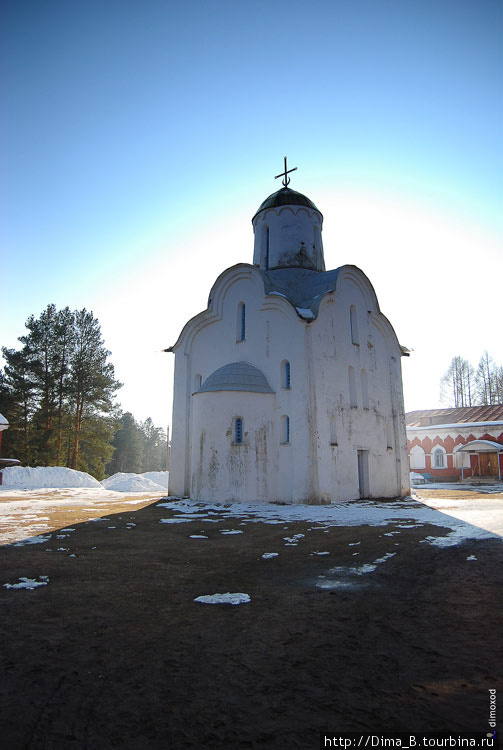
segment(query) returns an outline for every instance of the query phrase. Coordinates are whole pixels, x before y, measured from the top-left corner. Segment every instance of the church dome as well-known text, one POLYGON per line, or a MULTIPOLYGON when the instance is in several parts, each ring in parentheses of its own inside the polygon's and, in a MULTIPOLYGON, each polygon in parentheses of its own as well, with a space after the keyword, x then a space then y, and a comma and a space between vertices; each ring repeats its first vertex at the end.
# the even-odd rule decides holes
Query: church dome
POLYGON ((273 392, 265 376, 258 368, 246 362, 242 361, 227 364, 214 371, 203 383, 198 392, 219 391, 243 391, 265 393, 273 393, 273 392))
POLYGON ((272 194, 261 204, 253 218, 253 219, 262 211, 269 208, 273 208, 288 205, 295 205, 304 206, 321 213, 312 201, 304 195, 294 190, 287 187, 284 187, 272 194))

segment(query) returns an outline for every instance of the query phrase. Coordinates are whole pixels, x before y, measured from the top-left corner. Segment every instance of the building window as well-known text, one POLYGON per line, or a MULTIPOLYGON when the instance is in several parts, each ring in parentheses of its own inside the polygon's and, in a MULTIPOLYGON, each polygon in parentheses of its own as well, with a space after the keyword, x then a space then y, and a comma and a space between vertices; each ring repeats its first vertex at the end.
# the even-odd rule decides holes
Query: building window
POLYGON ((410 469, 426 469, 425 452, 421 446, 416 445, 411 448, 410 453, 410 469))
POLYGON ((202 382, 202 377, 199 373, 195 375, 194 384, 194 391, 197 392, 201 388, 202 382))
POLYGON ((369 407, 368 383, 367 374, 365 369, 361 369, 361 378, 362 398, 362 402, 363 408, 368 409, 369 407))
POLYGON ((433 453, 433 457, 434 459, 433 463, 435 468, 445 468, 446 463, 445 462, 445 453, 441 448, 437 448, 433 453))
POLYGON ((281 363, 281 384, 282 388, 290 390, 291 386, 291 367, 289 361, 286 360, 281 363))
POLYGON ((351 336, 351 340, 353 344, 359 345, 358 322, 356 309, 354 305, 351 305, 350 310, 350 322, 351 336))
POLYGON ((281 418, 281 443, 286 444, 290 443, 290 421, 288 416, 284 415, 281 418))
POLYGON ((268 226, 266 226, 265 229, 265 267, 267 271, 269 268, 269 249, 270 231, 268 226))
POLYGON ((354 368, 351 365, 348 370, 349 390, 349 398, 351 407, 357 407, 357 403, 356 388, 354 368))
POLYGON ((335 416, 332 415, 330 418, 330 443, 333 447, 337 445, 337 429, 336 420, 335 416))
POLYGON ((392 449, 393 447, 392 433, 391 426, 388 422, 386 425, 386 433, 387 449, 392 449))
POLYGON ((237 417, 235 420, 234 439, 235 444, 242 444, 243 440, 243 421, 241 417, 237 417))
POLYGON ((246 337, 246 307, 244 301, 238 305, 237 328, 237 341, 241 342, 245 341, 246 337))

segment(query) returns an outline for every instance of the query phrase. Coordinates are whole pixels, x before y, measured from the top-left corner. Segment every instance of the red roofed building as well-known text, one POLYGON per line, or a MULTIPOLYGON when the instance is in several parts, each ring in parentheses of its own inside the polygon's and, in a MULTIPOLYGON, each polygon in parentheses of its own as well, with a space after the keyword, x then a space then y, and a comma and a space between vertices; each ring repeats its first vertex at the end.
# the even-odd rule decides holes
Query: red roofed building
POLYGON ((503 404, 496 405, 416 411, 406 413, 407 444, 410 470, 422 474, 428 474, 438 481, 450 481, 475 477, 502 481, 503 474, 503 404))

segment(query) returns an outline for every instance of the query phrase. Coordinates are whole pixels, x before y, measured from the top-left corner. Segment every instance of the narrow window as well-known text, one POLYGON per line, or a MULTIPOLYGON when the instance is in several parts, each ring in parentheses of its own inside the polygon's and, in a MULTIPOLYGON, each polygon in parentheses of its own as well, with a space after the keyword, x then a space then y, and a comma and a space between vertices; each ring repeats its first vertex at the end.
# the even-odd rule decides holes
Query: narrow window
POLYGON ((240 342, 245 341, 246 337, 246 307, 244 301, 238 305, 237 328, 237 341, 240 342))
POLYGON ((335 416, 331 416, 330 419, 330 444, 336 447, 337 443, 337 431, 336 420, 335 416))
POLYGON ((286 444, 290 443, 290 421, 288 416, 283 415, 281 419, 281 443, 286 444))
POLYGON ((355 306, 351 304, 350 311, 350 320, 351 336, 351 340, 353 344, 359 345, 358 323, 357 316, 357 312, 355 306))
POLYGON ((354 368, 351 365, 348 370, 349 390, 349 399, 351 407, 357 407, 357 402, 356 389, 354 368))
POLYGON ((266 227, 265 238, 265 267, 267 271, 269 268, 269 244, 270 232, 269 227, 266 227))
POLYGON ((202 377, 200 374, 196 374, 195 376, 194 383, 194 391, 196 392, 201 388, 202 382, 202 377))
POLYGON ((242 444, 243 440, 243 422, 242 418, 238 417, 235 420, 235 443, 238 444, 242 444))
POLYGON ((281 384, 282 388, 287 389, 291 389, 291 372, 290 361, 284 360, 281 364, 281 384))
POLYGON ((434 464, 435 468, 444 468, 445 466, 444 454, 442 450, 438 449, 434 451, 434 464))
POLYGON ((368 383, 367 374, 365 369, 361 369, 361 380, 362 398, 362 402, 363 408, 368 409, 369 407, 368 383))
POLYGON ((386 432, 387 448, 391 450, 393 446, 392 435, 391 425, 388 422, 386 425, 386 432))

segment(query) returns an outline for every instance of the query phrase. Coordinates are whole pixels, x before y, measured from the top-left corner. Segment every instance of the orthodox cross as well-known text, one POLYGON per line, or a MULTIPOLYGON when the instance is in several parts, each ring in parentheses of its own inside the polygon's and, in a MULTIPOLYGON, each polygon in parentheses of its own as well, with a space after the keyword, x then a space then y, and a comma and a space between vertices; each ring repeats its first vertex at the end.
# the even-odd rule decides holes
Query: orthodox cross
POLYGON ((284 172, 279 174, 275 176, 275 180, 279 177, 283 176, 283 178, 282 183, 284 187, 287 187, 290 182, 290 178, 286 176, 289 175, 287 174, 294 171, 297 169, 296 167, 289 170, 287 168, 287 158, 285 155, 284 160, 284 172))

